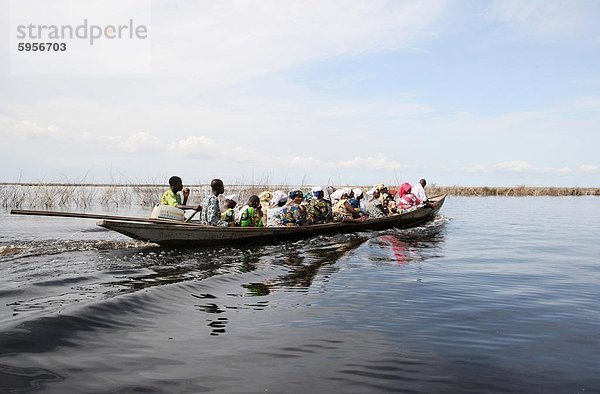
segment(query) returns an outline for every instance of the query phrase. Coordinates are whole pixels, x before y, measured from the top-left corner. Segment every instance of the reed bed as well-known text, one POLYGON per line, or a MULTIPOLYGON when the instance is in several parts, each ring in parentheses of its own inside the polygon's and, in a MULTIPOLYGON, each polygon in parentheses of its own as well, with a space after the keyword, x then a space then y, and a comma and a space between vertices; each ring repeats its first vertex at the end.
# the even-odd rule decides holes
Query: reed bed
POLYGON ((571 188, 559 187, 532 187, 523 185, 511 187, 476 187, 454 186, 439 186, 434 184, 426 187, 427 195, 449 194, 447 195, 474 197, 487 196, 519 197, 528 196, 600 196, 600 188, 583 188, 575 187, 571 188))
MULTIPOLYGON (((48 210, 72 208, 83 210, 96 206, 115 208, 133 206, 151 207, 160 202, 163 192, 168 189, 168 185, 148 184, 131 185, 115 184, 96 185, 92 184, 52 184, 38 183, 36 184, 0 184, 0 206, 5 209, 16 208, 44 209, 48 210)), ((449 194, 447 195, 472 197, 489 196, 511 197, 517 196, 600 196, 600 188, 586 188, 538 187, 521 186, 509 187, 484 187, 440 186, 434 184, 426 186, 427 195, 449 194)), ((294 186, 286 184, 268 184, 264 181, 259 184, 242 184, 226 185, 225 194, 237 194, 240 206, 244 204, 251 195, 257 195, 266 190, 282 190, 287 191, 294 187, 307 191, 311 189, 309 185, 294 186)), ((206 184, 190 185, 191 191, 189 203, 194 204, 201 203, 210 192, 210 186, 206 184)), ((366 190, 371 186, 359 186, 366 190)))

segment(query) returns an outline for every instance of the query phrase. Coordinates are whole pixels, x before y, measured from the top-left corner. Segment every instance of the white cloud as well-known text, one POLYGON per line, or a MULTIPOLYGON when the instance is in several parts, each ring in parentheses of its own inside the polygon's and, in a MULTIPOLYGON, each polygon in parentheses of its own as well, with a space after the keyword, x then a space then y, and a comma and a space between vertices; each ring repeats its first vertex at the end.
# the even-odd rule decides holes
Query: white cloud
POLYGON ((362 157, 357 156, 350 160, 342 160, 335 163, 336 167, 347 169, 364 169, 376 171, 399 171, 411 168, 411 166, 397 161, 390 160, 381 153, 376 156, 362 157))
POLYGON ((225 150, 226 146, 219 148, 216 142, 211 138, 203 136, 190 136, 188 137, 168 145, 168 149, 175 153, 177 155, 182 155, 191 158, 197 158, 201 159, 208 158, 214 158, 220 155, 220 150, 225 150))
POLYGON ((127 136, 109 137, 108 140, 113 143, 115 143, 117 147, 125 151, 130 153, 134 152, 160 149, 162 145, 161 141, 157 138, 145 132, 138 132, 127 136))
POLYGON ((509 161, 505 162, 502 162, 495 165, 494 167, 498 169, 514 172, 520 172, 529 171, 533 170, 533 166, 529 163, 525 161, 509 161))
POLYGON ((556 170, 556 173, 563 175, 567 175, 572 173, 574 171, 569 167, 563 167, 561 168, 556 170))
POLYGON ((475 165, 464 167, 461 168, 462 171, 469 173, 483 173, 488 171, 489 170, 488 166, 483 165, 479 164, 475 164, 475 165))
POLYGON ((491 10, 492 18, 507 25, 520 33, 537 41, 546 42, 561 41, 582 36, 587 33, 592 23, 595 23, 593 19, 593 11, 597 5, 594 0, 572 0, 568 1, 556 0, 496 0, 492 3, 491 10))
POLYGON ((591 173, 600 172, 600 166, 590 165, 585 164, 587 165, 581 165, 579 168, 580 170, 584 172, 591 173))
POLYGON ((308 0, 299 3, 279 0, 266 0, 259 3, 229 0, 216 2, 187 2, 185 12, 174 3, 153 3, 153 13, 161 16, 152 27, 155 62, 152 67, 155 72, 183 74, 199 79, 210 85, 228 84, 250 77, 313 61, 342 55, 401 48, 430 35, 430 29, 441 16, 446 5, 446 1, 390 2, 379 0, 358 0, 351 3, 339 0, 326 1, 308 0))
POLYGON ((6 115, 0 115, 0 131, 3 135, 10 136, 17 136, 36 139, 39 138, 60 138, 65 137, 58 127, 51 125, 41 125, 30 120, 17 120, 6 115))

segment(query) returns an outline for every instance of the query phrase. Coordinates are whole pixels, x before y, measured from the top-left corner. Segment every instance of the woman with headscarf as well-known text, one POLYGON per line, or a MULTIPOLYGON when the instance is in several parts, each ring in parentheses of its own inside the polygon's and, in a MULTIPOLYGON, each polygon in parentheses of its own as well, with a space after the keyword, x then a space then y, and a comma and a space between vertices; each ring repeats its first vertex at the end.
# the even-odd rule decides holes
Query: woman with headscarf
POLYGON ((284 207, 288 199, 287 193, 279 190, 274 192, 267 210, 267 227, 280 226, 284 226, 283 219, 283 213, 284 207))
POLYGON ((269 191, 263 191, 258 195, 260 202, 262 212, 266 215, 267 210, 269 207, 270 201, 272 197, 273 197, 271 192, 269 191))
POLYGON ((414 194, 411 193, 412 188, 409 183, 403 183, 400 187, 398 191, 396 205, 398 210, 405 211, 411 210, 415 208, 421 204, 421 200, 417 198, 414 194))
POLYGON ((367 205, 367 213, 370 218, 381 218, 387 216, 384 209, 382 202, 380 198, 380 193, 378 189, 372 188, 367 194, 371 196, 369 203, 367 205))
MULTIPOLYGON (((300 223, 305 221, 307 213, 307 205, 304 201, 304 196, 303 192, 299 189, 291 189, 288 195, 290 201, 286 204, 289 212, 296 209, 299 211, 300 223)), ((299 223, 297 224, 303 224, 299 223)))
POLYGON ((332 205, 334 205, 339 201, 341 200, 343 195, 347 195, 346 199, 354 197, 353 196, 353 192, 351 188, 341 188, 336 190, 329 195, 332 203, 332 205))
POLYGON ((267 211, 267 226, 271 227, 274 226, 298 226, 303 224, 303 219, 300 214, 300 209, 296 206, 285 206, 288 199, 288 195, 282 191, 275 191, 270 202, 270 207, 267 211))
POLYGON ((332 209, 333 213, 333 218, 334 222, 351 222, 362 221, 366 219, 366 216, 361 215, 360 210, 356 211, 348 201, 353 189, 345 188, 339 190, 342 190, 341 198, 334 204, 332 209))
POLYGON ((328 223, 332 221, 332 213, 331 206, 324 198, 324 192, 322 186, 316 186, 312 188, 313 199, 312 198, 307 211, 307 224, 323 224, 328 223))
POLYGON ((367 213, 366 209, 367 203, 364 198, 364 194, 361 188, 354 188, 353 190, 352 188, 353 197, 349 199, 349 201, 353 208, 359 210, 362 214, 366 215, 367 213))

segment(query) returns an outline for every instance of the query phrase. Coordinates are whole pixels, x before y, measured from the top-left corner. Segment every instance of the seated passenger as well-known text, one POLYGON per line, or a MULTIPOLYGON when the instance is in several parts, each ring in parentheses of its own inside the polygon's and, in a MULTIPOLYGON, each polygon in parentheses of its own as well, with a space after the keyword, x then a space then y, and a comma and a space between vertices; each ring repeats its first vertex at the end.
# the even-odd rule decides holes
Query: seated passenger
POLYGON ((221 213, 221 219, 229 224, 235 221, 236 212, 235 208, 237 204, 238 198, 236 194, 232 194, 224 197, 224 203, 226 210, 221 213))
POLYGON ((374 185, 373 189, 375 189, 379 191, 380 193, 380 198, 381 196, 382 195, 388 193, 388 189, 386 185, 382 183, 374 185))
POLYGON ((265 216, 264 221, 266 221, 266 214, 267 210, 269 207, 269 203, 272 197, 272 193, 269 191, 262 191, 258 196, 260 200, 261 208, 262 211, 265 216))
POLYGON ((222 180, 218 179, 213 179, 211 182, 211 194, 208 198, 205 203, 205 207, 202 213, 202 223, 214 226, 221 226, 223 227, 232 226, 235 224, 232 222, 228 223, 221 219, 221 212, 220 210, 218 196, 224 193, 224 185, 222 180))
POLYGON ((358 188, 354 188, 356 189, 352 189, 353 197, 349 199, 350 204, 354 207, 352 208, 358 209, 362 214, 366 214, 366 204, 364 201, 364 195, 362 189, 358 188))
POLYGON ((382 206, 385 214, 387 215, 391 215, 399 212, 395 202, 393 198, 389 193, 384 193, 380 198, 382 201, 382 206))
POLYGON ((427 201, 427 197, 425 192, 425 188, 427 183, 425 179, 421 179, 412 187, 411 192, 413 194, 422 202, 426 202, 427 201))
POLYGON ((328 223, 332 221, 332 212, 330 204, 324 199, 324 192, 321 186, 317 186, 312 188, 312 192, 313 196, 307 210, 307 224, 323 224, 328 223))
POLYGON ((279 190, 274 192, 268 209, 267 210, 267 227, 278 226, 284 226, 283 221, 283 212, 284 206, 288 199, 287 194, 279 190))
POLYGON ((380 192, 376 189, 372 189, 371 199, 367 205, 367 212, 370 218, 379 218, 387 216, 384 210, 382 202, 380 199, 380 192))
POLYGON ((177 176, 172 176, 169 180, 170 189, 165 192, 162 197, 161 202, 162 205, 167 205, 175 207, 181 209, 186 210, 190 210, 201 211, 203 208, 199 205, 186 205, 189 195, 189 188, 183 188, 182 183, 182 179, 177 176), (178 194, 181 190, 183 193, 183 202, 180 195, 178 194))
POLYGON ((300 214, 300 209, 296 206, 287 206, 285 205, 288 199, 288 197, 286 193, 282 191, 275 191, 270 203, 270 207, 267 211, 267 226, 271 227, 274 226, 298 226, 303 224, 303 219, 300 214))
POLYGON ((361 212, 355 210, 348 201, 348 197, 351 193, 351 189, 341 189, 345 192, 341 195, 341 199, 333 205, 332 211, 333 213, 333 220, 336 222, 359 222, 363 221, 367 218, 359 213, 361 212))
POLYGON ((286 205, 289 207, 296 207, 300 212, 301 217, 303 221, 305 221, 307 212, 307 206, 304 202, 304 196, 303 192, 299 189, 293 189, 288 193, 289 200, 286 205))
POLYGON ((405 211, 411 210, 421 204, 421 200, 417 198, 414 194, 411 193, 411 185, 408 183, 403 183, 400 187, 398 191, 397 198, 397 204, 398 210, 405 211))
POLYGON ((351 188, 341 188, 334 191, 334 192, 330 194, 330 198, 332 205, 334 205, 339 201, 341 200, 343 195, 346 195, 346 198, 351 198, 353 197, 353 193, 351 188))
POLYGON ((323 189, 324 195, 323 199, 324 198, 331 206, 331 194, 333 194, 336 190, 336 188, 332 186, 328 186, 323 189))
POLYGON ((247 205, 246 205, 241 208, 236 216, 236 223, 241 227, 263 227, 263 213, 259 198, 256 194, 249 197, 247 205))

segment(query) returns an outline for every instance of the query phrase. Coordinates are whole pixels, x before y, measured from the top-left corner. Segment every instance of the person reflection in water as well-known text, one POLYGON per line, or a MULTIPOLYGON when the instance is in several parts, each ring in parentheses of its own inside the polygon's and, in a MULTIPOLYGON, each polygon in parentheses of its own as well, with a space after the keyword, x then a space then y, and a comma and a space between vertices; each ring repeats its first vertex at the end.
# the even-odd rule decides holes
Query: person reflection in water
POLYGON ((380 237, 380 240, 384 241, 390 244, 392 248, 392 252, 396 260, 399 264, 403 264, 407 263, 408 257, 407 259, 406 247, 404 242, 396 237, 392 235, 385 235, 380 237))

